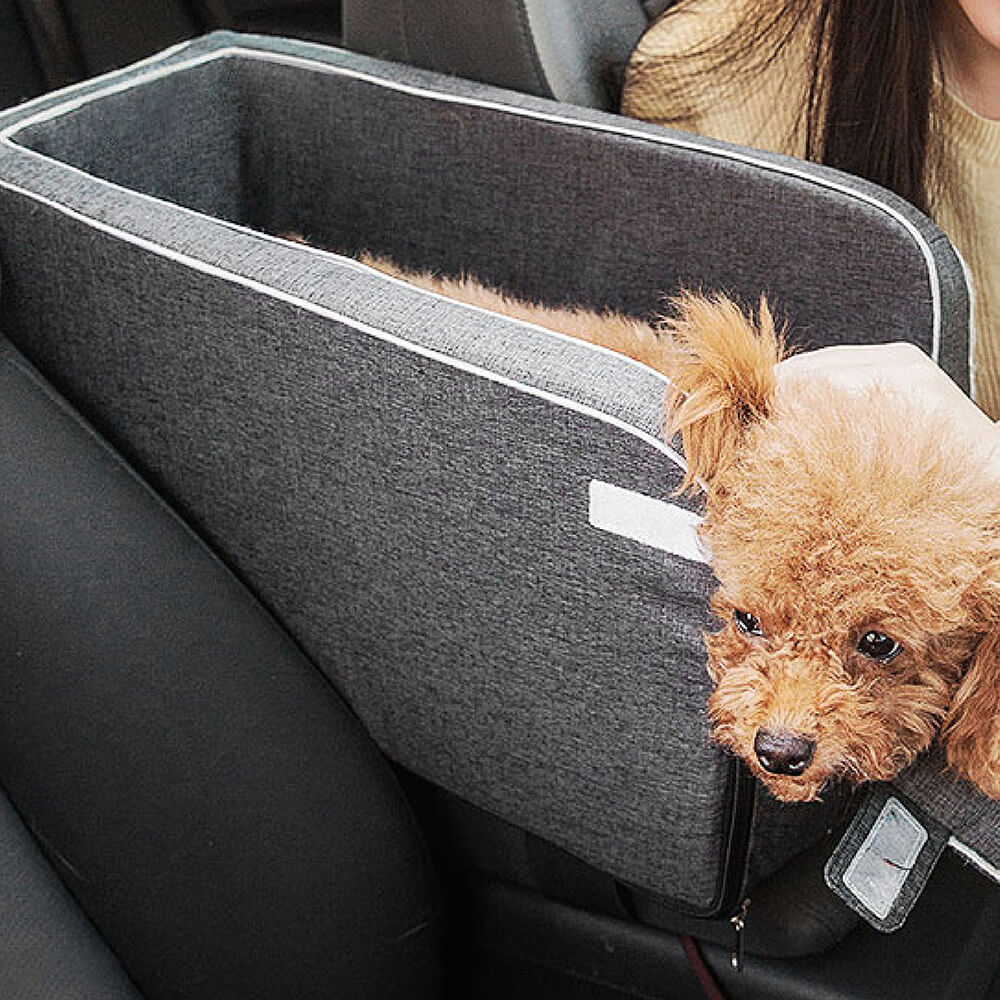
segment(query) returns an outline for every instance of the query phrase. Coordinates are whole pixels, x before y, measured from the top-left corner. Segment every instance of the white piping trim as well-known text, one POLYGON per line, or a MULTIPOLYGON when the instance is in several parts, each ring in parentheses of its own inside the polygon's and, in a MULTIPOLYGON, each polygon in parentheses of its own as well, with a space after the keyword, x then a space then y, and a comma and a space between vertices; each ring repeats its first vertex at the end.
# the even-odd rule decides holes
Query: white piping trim
MULTIPOLYGON (((109 88, 100 88, 80 97, 19 121, 0 132, 0 142, 9 143, 9 137, 31 124, 68 113, 93 100, 212 61, 236 56, 297 66, 354 79, 387 89, 443 103, 480 108, 560 125, 614 134, 674 147, 695 150, 790 176, 842 193, 871 205, 889 216, 905 228, 921 251, 927 268, 932 304, 932 359, 938 362, 940 354, 941 326, 941 289, 935 260, 930 246, 913 223, 893 207, 865 193, 826 177, 818 176, 788 164, 778 163, 729 148, 710 146, 668 134, 658 135, 609 123, 589 121, 487 100, 443 93, 415 85, 386 80, 367 73, 307 58, 234 45, 223 47, 200 56, 161 67, 156 71, 140 74, 109 88)), ((158 58, 177 51, 178 45, 158 58)))
POLYGON ((458 370, 519 391, 617 428, 639 439, 664 455, 680 469, 685 471, 686 465, 682 457, 664 441, 618 418, 587 405, 503 375, 436 350, 407 340, 399 336, 302 298, 164 246, 88 216, 76 210, 12 183, 0 180, 0 186, 48 207, 101 232, 115 237, 153 254, 181 264, 194 270, 246 288, 354 329, 360 332, 458 370))
POLYGON ((967 845, 952 835, 947 842, 950 847, 984 874, 995 882, 1000 883, 1000 870, 967 845))
POLYGON ((977 372, 976 353, 978 333, 976 321, 976 314, 977 296, 971 269, 960 251, 955 247, 955 252, 962 269, 968 294, 969 303, 968 318, 968 358, 970 397, 976 401, 976 382, 977 372))
MULTIPOLYGON (((155 57, 147 62, 154 65, 153 69, 145 71, 107 86, 96 87, 76 97, 55 103, 41 111, 21 118, 0 131, 0 140, 9 145, 9 138, 26 128, 74 113, 87 105, 173 75, 197 68, 203 65, 236 56, 251 55, 255 50, 244 50, 238 47, 226 47, 218 50, 207 52, 195 57, 161 65, 155 65, 159 61, 155 57)), ((165 57, 183 47, 183 43, 163 53, 165 57)), ((124 70, 108 75, 107 79, 120 76, 124 70)), ((68 94, 78 88, 72 86, 64 92, 68 94)), ((313 62, 296 59, 312 66, 313 62)))

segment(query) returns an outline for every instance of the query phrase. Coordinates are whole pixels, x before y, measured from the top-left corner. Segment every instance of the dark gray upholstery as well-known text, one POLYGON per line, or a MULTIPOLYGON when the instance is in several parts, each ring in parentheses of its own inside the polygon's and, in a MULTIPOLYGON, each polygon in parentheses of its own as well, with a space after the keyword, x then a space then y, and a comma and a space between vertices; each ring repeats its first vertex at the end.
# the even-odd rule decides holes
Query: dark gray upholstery
POLYGON ((968 385, 968 300, 959 260, 936 227, 893 196, 835 172, 301 44, 218 34, 133 71, 6 116, 0 154, 0 242, 5 262, 2 319, 13 340, 189 515, 330 676, 387 753, 407 768, 625 881, 704 914, 726 909, 747 878, 771 872, 829 821, 824 810, 758 806, 751 830, 752 790, 736 765, 709 746, 703 712, 708 689, 700 637, 711 579, 704 566, 591 527, 587 496, 595 479, 666 502, 679 481, 677 458, 656 439, 664 380, 608 352, 417 291, 337 256, 268 236, 291 229, 338 251, 379 250, 411 265, 470 271, 528 297, 653 314, 681 285, 727 290, 754 302, 763 289, 789 316, 800 345, 909 339, 933 353, 960 383, 968 385))
MULTIPOLYGON (((654 313, 679 285, 723 289, 754 302, 764 290, 790 316, 798 345, 910 339, 931 351, 939 340, 941 364, 963 385, 968 385, 967 302, 961 265, 941 232, 897 197, 832 171, 669 132, 656 127, 428 76, 347 55, 333 56, 347 72, 309 71, 293 60, 308 47, 275 41, 255 57, 229 58, 220 39, 216 58, 108 96, 52 123, 28 124, 6 143, 8 171, 41 195, 67 203, 66 171, 25 151, 37 151, 95 176, 226 221, 268 232, 299 231, 322 246, 352 252, 365 248, 392 252, 405 263, 479 275, 528 297, 654 313), (136 130, 136 122, 156 123, 149 130, 136 130)), ((158 228, 185 229, 176 235, 187 247, 210 231, 143 199, 139 216, 103 186, 90 183, 80 193, 85 214, 105 199, 117 225, 160 239, 158 228)), ((198 48, 184 48, 173 60, 197 56, 198 48)))

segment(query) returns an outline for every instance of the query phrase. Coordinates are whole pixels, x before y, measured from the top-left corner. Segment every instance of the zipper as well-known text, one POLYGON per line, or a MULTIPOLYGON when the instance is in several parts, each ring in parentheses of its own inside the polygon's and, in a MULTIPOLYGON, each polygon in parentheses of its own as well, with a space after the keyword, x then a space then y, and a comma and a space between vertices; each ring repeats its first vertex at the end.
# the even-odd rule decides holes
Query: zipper
MULTIPOLYGON (((723 833, 723 845, 719 855, 720 875, 716 894, 705 908, 665 897, 661 901, 678 913, 698 919, 719 920, 728 919, 734 925, 739 913, 731 915, 747 903, 743 898, 757 783, 745 766, 738 759, 732 759, 727 778, 728 822, 723 833)), ((648 893, 619 880, 617 887, 618 897, 634 916, 637 904, 629 900, 634 894, 645 897, 648 893)))
POLYGON ((730 963, 735 972, 742 972, 744 956, 744 933, 750 905, 750 898, 748 897, 743 900, 739 910, 734 916, 729 919, 734 931, 734 944, 730 958, 730 963))
POLYGON ((717 915, 724 916, 735 911, 741 903, 745 880, 756 791, 756 781, 741 761, 733 759, 730 775, 730 821, 728 826, 722 858, 723 883, 715 910, 717 915))

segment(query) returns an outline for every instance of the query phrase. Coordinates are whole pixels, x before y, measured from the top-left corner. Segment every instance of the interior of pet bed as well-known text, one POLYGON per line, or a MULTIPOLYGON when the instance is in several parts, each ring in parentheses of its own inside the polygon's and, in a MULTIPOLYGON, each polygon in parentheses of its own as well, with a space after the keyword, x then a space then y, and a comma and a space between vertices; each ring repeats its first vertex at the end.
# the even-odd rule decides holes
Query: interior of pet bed
POLYGON ((752 304, 766 291, 779 313, 790 317, 796 344, 916 340, 965 386, 969 377, 961 274, 939 233, 922 231, 920 217, 882 191, 875 198, 861 181, 853 190, 818 170, 799 178, 793 161, 707 144, 688 150, 682 137, 664 158, 664 135, 615 135, 607 123, 563 121, 553 107, 495 108, 493 92, 450 93, 349 68, 249 48, 219 47, 206 55, 173 64, 59 110, 56 116, 16 127, 8 140, 125 188, 223 220, 272 234, 297 234, 320 246, 351 254, 367 249, 388 254, 408 266, 475 275, 525 297, 654 315, 662 310, 665 296, 685 286, 726 291, 752 304))

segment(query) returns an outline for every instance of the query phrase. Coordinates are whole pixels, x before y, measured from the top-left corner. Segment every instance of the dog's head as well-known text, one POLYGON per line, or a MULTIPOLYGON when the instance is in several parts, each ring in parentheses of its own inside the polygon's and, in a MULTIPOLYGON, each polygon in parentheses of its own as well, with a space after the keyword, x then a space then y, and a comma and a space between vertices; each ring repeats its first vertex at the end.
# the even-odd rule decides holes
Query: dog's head
POLYGON ((713 333, 701 331, 711 312, 696 315, 683 303, 673 330, 683 362, 676 369, 673 421, 684 437, 691 473, 707 493, 704 535, 720 585, 712 604, 721 627, 705 637, 714 687, 708 708, 716 742, 740 756, 778 799, 813 800, 832 779, 887 780, 912 761, 944 729, 951 764, 986 793, 1000 797, 1000 632, 993 633, 1000 616, 1000 484, 983 480, 981 459, 955 439, 945 418, 923 412, 904 396, 877 386, 855 392, 820 382, 774 385, 773 367, 782 350, 766 309, 739 324, 725 307, 713 333))

